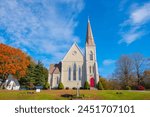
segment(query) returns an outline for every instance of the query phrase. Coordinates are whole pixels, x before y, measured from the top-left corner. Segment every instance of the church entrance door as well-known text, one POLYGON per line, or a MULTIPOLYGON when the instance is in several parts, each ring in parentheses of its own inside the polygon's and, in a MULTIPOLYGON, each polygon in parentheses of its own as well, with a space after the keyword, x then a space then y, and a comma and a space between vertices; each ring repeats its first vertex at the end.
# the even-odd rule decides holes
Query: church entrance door
POLYGON ((95 85, 95 81, 93 77, 91 77, 90 80, 90 87, 94 87, 95 85))

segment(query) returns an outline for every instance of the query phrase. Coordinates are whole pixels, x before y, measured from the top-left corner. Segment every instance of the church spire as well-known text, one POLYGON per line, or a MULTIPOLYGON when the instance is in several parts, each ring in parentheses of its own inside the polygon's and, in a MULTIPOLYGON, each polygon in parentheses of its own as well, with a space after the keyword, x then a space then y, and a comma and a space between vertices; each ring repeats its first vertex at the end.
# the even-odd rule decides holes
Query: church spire
POLYGON ((91 27, 89 17, 88 19, 87 31, 86 38, 86 45, 95 45, 93 36, 91 27))

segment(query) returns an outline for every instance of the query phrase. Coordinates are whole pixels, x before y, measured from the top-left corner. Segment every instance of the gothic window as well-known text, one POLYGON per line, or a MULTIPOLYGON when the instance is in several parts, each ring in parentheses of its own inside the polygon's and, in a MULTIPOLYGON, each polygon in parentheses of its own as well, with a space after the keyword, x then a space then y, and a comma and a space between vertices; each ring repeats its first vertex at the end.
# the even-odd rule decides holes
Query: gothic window
POLYGON ((95 73, 95 67, 93 65, 93 73, 95 73))
POLYGON ((90 60, 93 60, 93 53, 94 52, 90 51, 90 60))
POLYGON ((57 84, 59 84, 59 77, 57 75, 57 84))
POLYGON ((73 80, 76 80, 76 63, 74 63, 73 68, 73 80))
POLYGON ((89 68, 90 73, 92 73, 92 69, 90 65, 89 68))
POLYGON ((68 72, 68 79, 70 82, 71 78, 71 67, 69 67, 68 72))
POLYGON ((79 75, 78 73, 79 77, 79 80, 81 80, 81 67, 79 67, 79 72, 78 70, 79 75))

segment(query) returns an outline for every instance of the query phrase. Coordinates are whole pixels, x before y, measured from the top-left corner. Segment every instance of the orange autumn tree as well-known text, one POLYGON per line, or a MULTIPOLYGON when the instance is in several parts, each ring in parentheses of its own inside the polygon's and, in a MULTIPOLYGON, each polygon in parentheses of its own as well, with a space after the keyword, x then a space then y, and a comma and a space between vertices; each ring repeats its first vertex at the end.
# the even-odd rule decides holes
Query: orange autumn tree
POLYGON ((28 54, 26 54, 19 49, 8 46, 4 44, 0 43, 0 74, 1 78, 7 79, 5 78, 7 78, 9 74, 11 74, 15 76, 17 77, 15 78, 20 78, 26 75, 26 71, 28 66, 30 63, 29 57, 26 55, 28 54))

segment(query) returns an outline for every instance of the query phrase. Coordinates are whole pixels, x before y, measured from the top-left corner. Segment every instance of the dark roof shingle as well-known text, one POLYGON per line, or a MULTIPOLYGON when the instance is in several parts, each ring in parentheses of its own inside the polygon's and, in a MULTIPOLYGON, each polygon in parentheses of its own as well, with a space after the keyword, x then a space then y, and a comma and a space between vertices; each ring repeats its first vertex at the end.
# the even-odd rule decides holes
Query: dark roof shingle
POLYGON ((50 67, 50 74, 60 74, 61 70, 61 63, 57 64, 51 64, 50 67))

